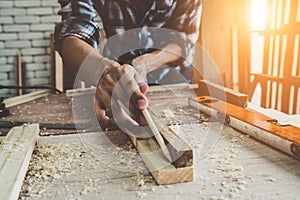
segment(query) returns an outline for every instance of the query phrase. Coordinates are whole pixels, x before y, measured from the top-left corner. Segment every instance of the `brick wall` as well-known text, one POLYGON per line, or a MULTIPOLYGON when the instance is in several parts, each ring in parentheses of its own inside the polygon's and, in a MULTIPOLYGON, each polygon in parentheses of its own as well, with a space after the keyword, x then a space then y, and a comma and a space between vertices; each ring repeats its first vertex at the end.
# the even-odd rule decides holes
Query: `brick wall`
MULTIPOLYGON (((60 7, 56 0, 1 0, 0 5, 0 85, 16 85, 16 80, 14 70, 15 62, 15 58, 18 51, 21 51, 22 60, 25 64, 26 68, 26 81, 27 85, 48 85, 50 81, 50 34, 53 33, 55 23, 60 21, 60 16, 56 14, 60 7)), ((11 96, 16 94, 16 90, 0 89, 0 96, 11 96)))

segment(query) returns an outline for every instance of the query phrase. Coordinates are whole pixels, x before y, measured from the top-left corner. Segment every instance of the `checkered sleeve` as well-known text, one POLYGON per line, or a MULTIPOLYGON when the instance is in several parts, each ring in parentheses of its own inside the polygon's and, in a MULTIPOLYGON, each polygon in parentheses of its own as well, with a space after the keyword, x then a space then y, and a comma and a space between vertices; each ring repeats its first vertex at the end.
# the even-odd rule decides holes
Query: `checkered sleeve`
POLYGON ((100 31, 98 25, 94 22, 94 18, 98 15, 94 8, 92 0, 73 0, 71 6, 72 10, 70 16, 55 26, 55 47, 58 52, 61 52, 61 47, 63 39, 67 36, 75 36, 85 41, 89 44, 95 48, 98 48, 100 44, 100 31))
POLYGON ((170 42, 178 44, 182 49, 184 54, 183 56, 187 63, 184 65, 191 65, 193 61, 194 46, 198 40, 200 27, 201 9, 201 0, 178 0, 174 11, 172 15, 167 22, 163 27, 171 30, 169 34, 168 40, 166 42, 170 43, 170 42))

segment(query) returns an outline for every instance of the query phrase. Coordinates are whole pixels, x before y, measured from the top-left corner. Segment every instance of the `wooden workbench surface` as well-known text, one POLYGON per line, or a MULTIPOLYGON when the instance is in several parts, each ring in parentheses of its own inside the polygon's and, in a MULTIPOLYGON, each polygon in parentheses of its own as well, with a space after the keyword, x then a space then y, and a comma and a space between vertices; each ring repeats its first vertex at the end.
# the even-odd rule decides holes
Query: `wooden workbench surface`
MULTIPOLYGON (((195 178, 193 182, 164 186, 157 186, 126 135, 119 131, 91 132, 76 134, 44 136, 39 137, 38 146, 32 158, 28 173, 22 189, 21 199, 168 199, 299 199, 300 193, 300 174, 299 161, 241 133, 231 128, 212 121, 191 108, 187 108, 187 97, 194 94, 189 91, 174 92, 170 93, 166 92, 155 92, 148 94, 152 111, 156 111, 157 116, 161 117, 164 124, 172 125, 172 129, 178 133, 194 150, 194 158, 195 178), (175 116, 169 114, 175 112, 175 116)), ((22 110, 22 114, 16 114, 4 120, 18 120, 21 116, 25 120, 35 120, 39 122, 38 114, 32 115, 34 109, 29 109, 23 112, 26 106, 35 107, 40 101, 39 108, 43 112, 48 105, 49 110, 40 115, 40 120, 47 118, 48 121, 69 123, 71 114, 70 100, 61 95, 54 95, 44 99, 37 100, 35 104, 20 105, 15 112, 22 110), (52 103, 59 98, 60 102, 52 103), (52 111, 57 114, 52 116, 52 111)))

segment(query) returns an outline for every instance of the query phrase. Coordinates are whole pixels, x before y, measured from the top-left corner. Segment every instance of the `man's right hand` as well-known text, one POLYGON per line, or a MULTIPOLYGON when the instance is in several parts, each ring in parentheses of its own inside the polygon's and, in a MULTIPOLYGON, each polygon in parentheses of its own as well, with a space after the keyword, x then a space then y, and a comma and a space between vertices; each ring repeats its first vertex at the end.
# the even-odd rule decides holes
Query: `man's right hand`
POLYGON ((132 66, 126 64, 121 66, 113 61, 104 71, 98 83, 95 98, 95 110, 97 117, 102 129, 116 127, 117 125, 122 127, 128 128, 142 124, 145 125, 146 121, 141 113, 141 109, 147 108, 148 102, 145 93, 147 92, 148 86, 144 80, 132 66), (120 102, 129 110, 129 114, 123 109, 120 106, 118 102, 120 102))

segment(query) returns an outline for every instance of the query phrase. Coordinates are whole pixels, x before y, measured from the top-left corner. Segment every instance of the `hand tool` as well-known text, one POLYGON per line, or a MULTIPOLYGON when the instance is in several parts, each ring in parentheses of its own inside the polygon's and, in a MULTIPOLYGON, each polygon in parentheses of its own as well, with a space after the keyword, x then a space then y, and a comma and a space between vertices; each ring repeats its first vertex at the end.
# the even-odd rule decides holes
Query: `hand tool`
POLYGON ((148 108, 146 108, 142 110, 142 112, 150 128, 153 133, 153 134, 161 149, 164 155, 168 160, 170 162, 172 162, 172 159, 169 151, 161 135, 152 118, 150 114, 147 109, 148 108))
MULTIPOLYGON (((168 162, 171 162, 172 164, 172 158, 168 149, 162 137, 153 120, 150 114, 147 109, 148 108, 146 108, 142 110, 142 112, 154 136, 162 151, 164 156, 167 158, 168 162)), ((125 107, 123 103, 119 100, 117 100, 118 105, 128 114, 129 113, 129 109, 125 107)))

